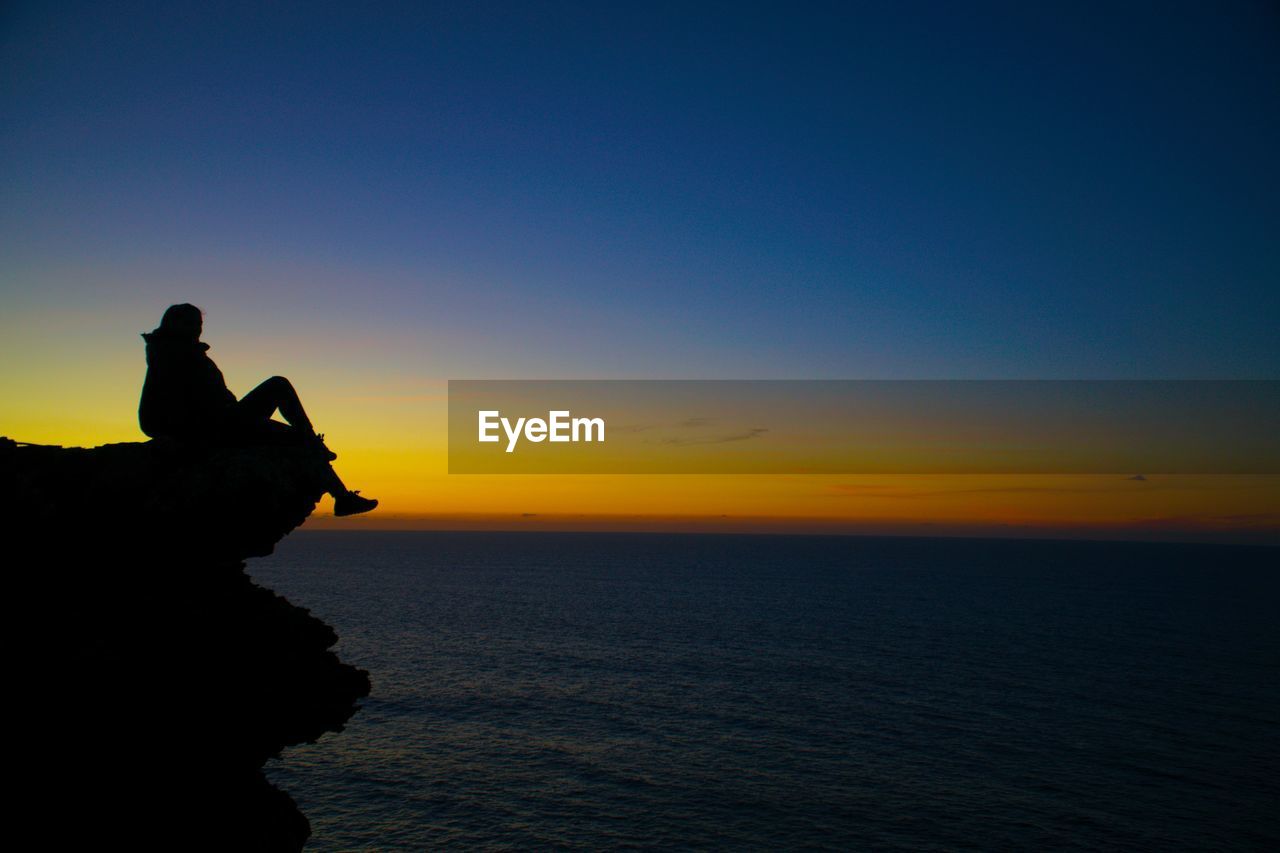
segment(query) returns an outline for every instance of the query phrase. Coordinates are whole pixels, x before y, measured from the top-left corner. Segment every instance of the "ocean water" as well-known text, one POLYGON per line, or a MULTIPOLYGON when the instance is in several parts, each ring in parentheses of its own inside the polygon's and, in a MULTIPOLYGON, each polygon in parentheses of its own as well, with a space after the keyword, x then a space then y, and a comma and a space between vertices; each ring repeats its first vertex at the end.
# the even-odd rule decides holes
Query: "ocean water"
POLYGON ((722 535, 304 532, 286 538, 273 556, 249 562, 249 574, 335 626, 343 659, 370 670, 374 690, 343 733, 288 750, 267 775, 294 796, 313 823, 311 850, 609 848, 920 850, 1280 850, 1280 563, 1275 549, 1160 544, 722 535))

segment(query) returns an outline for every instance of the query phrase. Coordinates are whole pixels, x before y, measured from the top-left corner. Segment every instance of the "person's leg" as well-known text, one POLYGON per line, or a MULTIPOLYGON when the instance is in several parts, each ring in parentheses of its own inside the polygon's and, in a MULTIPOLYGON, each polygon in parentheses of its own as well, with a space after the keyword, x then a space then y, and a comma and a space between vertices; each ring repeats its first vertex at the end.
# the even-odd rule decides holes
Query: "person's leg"
POLYGON ((307 436, 314 435, 313 427, 294 388, 287 378, 280 376, 273 376, 260 384, 239 400, 237 406, 245 414, 253 418, 269 419, 278 409, 284 420, 307 436))
MULTIPOLYGON (((291 443, 301 436, 304 441, 316 441, 329 459, 337 458, 320 443, 291 383, 284 377, 276 376, 266 380, 238 401, 237 409, 241 419, 252 423, 248 431, 264 438, 274 439, 268 443, 291 443), (290 426, 271 419, 277 408, 290 426)), ((325 471, 322 477, 327 491, 334 499, 334 513, 339 516, 353 515, 369 511, 378 505, 378 500, 366 498, 347 488, 330 464, 325 462, 325 471)))
POLYGON ((367 512, 375 508, 378 504, 377 500, 364 497, 357 492, 347 488, 339 476, 330 464, 325 463, 325 470, 322 475, 322 480, 328 493, 334 500, 334 516, 348 516, 367 512))
POLYGON ((354 491, 347 489, 331 466, 327 466, 328 472, 329 492, 334 499, 334 515, 339 517, 353 515, 367 512, 377 507, 379 501, 361 496, 358 491, 354 491))
POLYGON ((348 490, 331 465, 326 465, 327 472, 325 475, 325 480, 327 488, 329 494, 336 499, 343 495, 347 494, 348 490))

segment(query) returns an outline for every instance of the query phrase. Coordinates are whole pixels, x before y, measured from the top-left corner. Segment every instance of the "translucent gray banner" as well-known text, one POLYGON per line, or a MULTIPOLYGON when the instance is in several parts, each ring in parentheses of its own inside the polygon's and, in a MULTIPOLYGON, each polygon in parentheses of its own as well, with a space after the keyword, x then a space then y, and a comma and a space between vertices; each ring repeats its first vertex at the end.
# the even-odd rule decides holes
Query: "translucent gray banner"
POLYGON ((1280 474, 1280 381, 888 380, 450 380, 449 385, 449 473, 754 474, 974 474, 979 473, 1280 474))

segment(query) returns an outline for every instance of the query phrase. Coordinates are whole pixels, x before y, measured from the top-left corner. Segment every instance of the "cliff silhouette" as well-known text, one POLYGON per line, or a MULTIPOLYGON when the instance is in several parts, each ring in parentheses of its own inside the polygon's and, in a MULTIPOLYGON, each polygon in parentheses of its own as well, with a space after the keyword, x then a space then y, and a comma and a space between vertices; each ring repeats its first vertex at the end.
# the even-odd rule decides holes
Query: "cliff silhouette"
POLYGON ((269 554, 276 543, 306 519, 325 490, 323 466, 310 449, 286 447, 217 448, 162 440, 84 448, 25 446, 0 437, 0 508, 8 530, 10 659, 17 663, 19 716, 14 732, 23 749, 12 770, 21 792, 11 811, 30 822, 51 809, 61 820, 40 822, 37 831, 51 843, 87 848, 117 842, 131 849, 299 850, 310 835, 309 823, 289 796, 267 783, 261 767, 285 748, 340 731, 371 688, 367 673, 340 661, 332 649, 338 638, 331 627, 247 577, 244 559, 269 554))

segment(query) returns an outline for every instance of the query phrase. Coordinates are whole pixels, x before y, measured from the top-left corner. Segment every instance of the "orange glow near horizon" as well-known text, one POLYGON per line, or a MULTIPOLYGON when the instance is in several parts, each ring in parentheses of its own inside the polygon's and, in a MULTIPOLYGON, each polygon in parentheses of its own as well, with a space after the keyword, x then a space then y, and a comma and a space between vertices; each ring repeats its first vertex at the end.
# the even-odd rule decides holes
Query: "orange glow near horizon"
MULTIPOLYGON (((316 528, 439 529, 723 530, 769 532, 851 532, 924 534, 1177 536, 1280 541, 1280 476, 1152 476, 1145 480, 1099 475, 448 475, 447 469, 446 383, 385 371, 322 369, 317 348, 277 352, 278 340, 256 348, 243 341, 212 351, 232 390, 241 396, 268 375, 262 364, 279 365, 295 384, 316 425, 340 457, 334 466, 349 486, 381 501, 372 515, 335 520, 326 498, 307 526, 316 528)), ((84 446, 146 439, 137 426, 136 407, 145 370, 141 341, 113 339, 98 349, 86 342, 59 349, 33 371, 31 348, 44 349, 38 330, 17 330, 6 342, 6 369, 0 373, 0 433, 23 442, 84 446)))

